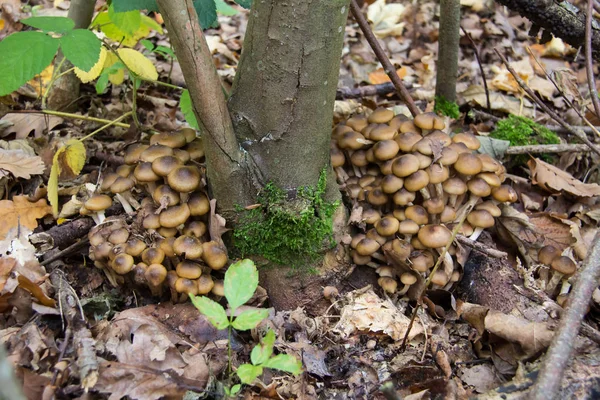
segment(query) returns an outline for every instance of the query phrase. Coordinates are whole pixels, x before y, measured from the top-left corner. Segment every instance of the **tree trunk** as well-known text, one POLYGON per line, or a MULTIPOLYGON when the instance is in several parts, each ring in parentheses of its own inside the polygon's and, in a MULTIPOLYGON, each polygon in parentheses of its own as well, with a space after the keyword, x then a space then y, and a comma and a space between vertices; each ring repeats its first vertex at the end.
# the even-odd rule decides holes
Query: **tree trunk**
POLYGON ((440 23, 438 44, 439 46, 436 85, 436 97, 440 97, 450 102, 456 102, 456 86, 458 66, 458 60, 460 33, 460 0, 441 0, 440 7, 440 23))

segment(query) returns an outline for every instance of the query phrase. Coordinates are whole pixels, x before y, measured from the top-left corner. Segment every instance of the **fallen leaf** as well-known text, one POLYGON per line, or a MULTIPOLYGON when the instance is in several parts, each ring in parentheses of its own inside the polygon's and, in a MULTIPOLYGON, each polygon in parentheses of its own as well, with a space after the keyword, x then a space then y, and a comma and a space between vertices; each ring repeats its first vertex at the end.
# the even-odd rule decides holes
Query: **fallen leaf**
POLYGON ((25 227, 31 230, 35 229, 38 225, 37 220, 53 212, 45 199, 41 199, 36 202, 29 202, 25 196, 14 196, 12 200, 0 200, 0 219, 3 222, 0 226, 0 241, 5 239, 9 230, 16 227, 21 226, 25 227))
POLYGON ((39 137, 43 134, 45 130, 49 131, 63 122, 63 119, 58 117, 41 114, 19 113, 8 113, 0 121, 12 123, 12 125, 1 132, 0 136, 4 137, 12 133, 15 133, 17 139, 22 139, 28 137, 33 130, 35 137, 39 137))
MULTIPOLYGON (((490 103, 490 108, 494 110, 530 118, 534 117, 534 111, 533 104, 527 99, 523 97, 522 102, 518 99, 511 95, 508 95, 494 91, 489 91, 490 103)), ((467 102, 472 102, 481 107, 487 108, 487 101, 484 87, 480 85, 471 85, 463 92, 461 94, 467 102)))
MULTIPOLYGON (((380 84, 392 81, 391 80, 385 71, 381 68, 369 73, 369 82, 372 84, 380 84)), ((407 74, 407 69, 404 67, 402 67, 398 69, 397 68, 396 72, 400 79, 403 79, 407 74)))
POLYGON ((528 165, 531 171, 531 177, 532 183, 536 184, 542 188, 552 193, 566 192, 575 196, 585 197, 600 196, 600 185, 596 184, 590 184, 584 183, 577 179, 567 172, 560 169, 539 159, 535 158, 528 161, 528 165))
POLYGON ((8 150, 0 149, 0 177, 7 176, 10 174, 17 178, 29 179, 33 175, 38 175, 44 173, 45 166, 42 160, 39 156, 32 156, 21 150, 8 150))

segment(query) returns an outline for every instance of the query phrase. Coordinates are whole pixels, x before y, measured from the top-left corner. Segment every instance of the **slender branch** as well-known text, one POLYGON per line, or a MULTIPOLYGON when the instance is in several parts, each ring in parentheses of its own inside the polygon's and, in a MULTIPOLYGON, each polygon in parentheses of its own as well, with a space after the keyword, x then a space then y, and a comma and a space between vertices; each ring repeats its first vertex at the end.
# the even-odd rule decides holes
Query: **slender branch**
POLYGON ((120 117, 113 121, 110 121, 106 124, 80 139, 78 140, 83 141, 93 136, 99 132, 113 125, 115 125, 120 121, 132 115, 131 111, 124 114, 120 117))
POLYGON ((518 154, 541 153, 559 153, 575 151, 576 152, 586 152, 591 150, 587 145, 583 144, 560 144, 556 145, 552 144, 553 145, 537 145, 515 146, 510 147, 506 150, 505 154, 518 154))
POLYGON ((460 243, 493 258, 504 258, 509 255, 505 252, 504 252, 491 248, 480 243, 472 240, 462 235, 457 235, 456 240, 460 243))
POLYGON ((558 329, 547 352, 537 379, 529 398, 536 400, 544 400, 556 398, 559 392, 565 369, 571 359, 576 338, 594 290, 600 277, 600 231, 595 237, 585 260, 577 276, 575 284, 570 293, 567 308, 562 316, 558 329))
MULTIPOLYGON (((49 115, 52 115, 64 118, 95 122, 106 124, 114 121, 98 118, 82 115, 69 113, 50 110, 15 110, 10 113, 17 113, 30 114, 41 113, 49 115)), ((113 125, 125 128, 129 128, 131 126, 128 124, 119 122, 113 124, 113 125)))
POLYGON ((351 0, 350 9, 354 17, 362 31, 367 41, 371 47, 397 91, 400 97, 406 104, 413 116, 420 114, 421 112, 416 106, 413 100, 397 74, 395 68, 391 63, 372 31, 366 19, 363 15, 358 5, 355 0, 351 0))
POLYGON ((593 72, 592 45, 592 17, 594 0, 587 0, 587 8, 585 32, 585 45, 586 71, 591 100, 595 110, 596 116, 600 117, 600 103, 598 99, 598 94, 596 88, 596 84, 593 72))
MULTIPOLYGON (((336 89, 336 100, 350 99, 355 98, 361 98, 371 96, 384 96, 388 94, 396 92, 393 82, 384 82, 386 83, 379 84, 362 86, 354 88, 344 87, 336 89)), ((403 85, 408 89, 412 89, 412 84, 407 82, 403 85)))
POLYGON ((468 39, 473 48, 474 52, 482 77, 485 92, 486 96, 486 104, 487 112, 491 114, 491 105, 488 86, 485 74, 481 60, 478 47, 476 45, 471 35, 461 26, 461 29, 465 35, 468 39))
POLYGON ((575 136, 590 147, 594 152, 600 155, 600 151, 587 137, 584 132, 575 129, 564 121, 561 117, 549 108, 526 84, 519 76, 509 64, 505 57, 496 49, 494 49, 497 54, 523 90, 528 94, 533 101, 537 104, 552 118, 567 130, 571 134, 575 136))

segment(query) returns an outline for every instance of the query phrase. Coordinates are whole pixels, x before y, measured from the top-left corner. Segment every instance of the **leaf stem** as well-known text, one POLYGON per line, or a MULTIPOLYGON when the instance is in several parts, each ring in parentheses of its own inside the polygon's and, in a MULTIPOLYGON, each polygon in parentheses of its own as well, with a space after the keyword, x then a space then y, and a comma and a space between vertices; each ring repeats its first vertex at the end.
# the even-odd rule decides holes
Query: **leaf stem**
POLYGON ((56 74, 57 70, 59 72, 67 58, 63 56, 63 57, 56 68, 54 68, 50 82, 48 84, 48 88, 44 91, 43 85, 43 81, 41 85, 42 97, 42 108, 45 109, 46 107, 46 101, 49 94, 54 83, 59 77, 63 75, 62 73, 56 74))
MULTIPOLYGON (((19 110, 15 111, 12 111, 12 113, 41 113, 49 115, 53 115, 65 118, 81 120, 94 122, 105 123, 115 122, 114 121, 98 118, 76 114, 57 111, 51 110, 19 110)), ((113 125, 129 129, 130 125, 125 123, 114 123, 113 125)))
POLYGON ((132 115, 132 114, 131 110, 120 117, 113 121, 110 121, 106 124, 94 131, 84 137, 78 140, 82 141, 81 142, 91 137, 101 131, 113 125, 115 125, 120 121, 132 115))

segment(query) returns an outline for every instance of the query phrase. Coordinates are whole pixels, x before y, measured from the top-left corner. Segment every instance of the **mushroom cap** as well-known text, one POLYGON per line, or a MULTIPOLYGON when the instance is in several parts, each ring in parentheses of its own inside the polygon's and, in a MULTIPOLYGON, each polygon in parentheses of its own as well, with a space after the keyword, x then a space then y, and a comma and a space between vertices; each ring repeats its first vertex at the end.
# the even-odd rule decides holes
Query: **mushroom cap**
POLYGON ((354 151, 350 157, 350 160, 352 164, 359 167, 363 167, 367 165, 368 163, 365 150, 359 150, 361 149, 354 151))
POLYGON ((414 155, 410 154, 406 154, 401 156, 394 160, 392 164, 392 173, 398 177, 403 178, 408 176, 414 173, 419 170, 419 159, 414 155))
POLYGON ((157 158, 151 163, 151 167, 154 172, 159 176, 163 177, 168 175, 172 170, 179 166, 183 164, 180 159, 173 155, 162 156, 157 158))
POLYGON ((467 221, 474 227, 486 229, 494 226, 495 220, 493 216, 488 211, 480 209, 481 210, 475 210, 468 214, 467 221))
POLYGON ((480 143, 476 136, 470 133, 466 132, 462 133, 458 133, 452 137, 452 142, 457 143, 463 143, 467 148, 471 150, 475 150, 479 149, 480 145, 480 143))
POLYGON ((198 293, 198 287, 197 282, 194 281, 189 279, 181 278, 180 276, 175 282, 175 290, 179 293, 181 293, 190 295, 197 295, 198 293))
POLYGON ((165 238, 173 237, 177 235, 178 231, 178 229, 174 227, 171 228, 162 226, 161 227, 157 229, 157 233, 161 236, 165 238))
POLYGON ((115 171, 116 174, 122 177, 126 178, 130 176, 134 169, 134 166, 132 165, 123 164, 118 167, 115 171))
POLYGON ((355 131, 360 132, 365 128, 366 128, 369 122, 366 116, 362 114, 358 114, 353 116, 346 121, 346 126, 348 126, 354 130, 355 131))
POLYGON ((394 204, 401 206, 403 206, 407 205, 415 200, 416 196, 417 195, 413 192, 408 191, 406 188, 402 188, 402 189, 396 192, 393 196, 393 200, 394 204))
POLYGON ((120 253, 112 260, 111 265, 112 269, 119 275, 124 275, 130 272, 135 264, 133 257, 129 254, 125 253, 120 253))
POLYGON ((408 190, 414 192, 418 191, 426 187, 429 183, 429 176, 426 171, 422 170, 418 170, 409 176, 404 179, 404 187, 408 190))
POLYGON ((223 280, 218 280, 214 282, 214 286, 212 287, 211 292, 216 296, 222 297, 225 295, 224 288, 224 284, 223 280))
POLYGON ((493 188, 491 192, 492 196, 496 201, 503 202, 512 202, 510 203, 516 202, 518 198, 517 193, 511 186, 507 185, 502 185, 499 187, 493 188))
POLYGON ((207 227, 205 223, 201 221, 187 221, 182 231, 183 235, 189 235, 194 236, 200 238, 207 232, 207 227))
POLYGON ((205 151, 203 142, 201 138, 198 138, 187 144, 183 149, 189 153, 190 159, 194 161, 198 161, 202 159, 205 155, 205 151))
POLYGON ((158 144, 153 144, 143 151, 139 156, 139 160, 143 162, 151 162, 160 156, 171 155, 173 154, 173 148, 158 144))
POLYGON ((538 259, 540 263, 550 266, 553 260, 561 255, 561 253, 559 249, 552 245, 546 245, 539 250, 538 255, 538 259))
POLYGON ((191 156, 189 152, 183 149, 173 149, 173 156, 177 157, 183 164, 187 163, 191 160, 191 156))
POLYGON ((158 229, 161 227, 159 215, 156 214, 152 212, 147 215, 143 217, 142 224, 143 228, 148 230, 153 229, 158 229))
POLYGON ((143 241, 139 239, 134 237, 135 238, 129 238, 127 242, 126 243, 126 253, 130 254, 131 256, 136 257, 140 255, 146 248, 146 243, 143 241))
POLYGON ((382 265, 376 269, 376 272, 379 276, 384 277, 391 277, 393 278, 395 274, 394 275, 394 270, 391 266, 387 265, 382 265))
POLYGON ((405 285, 412 285, 417 282, 417 278, 415 274, 410 272, 404 272, 400 277, 400 281, 405 285))
POLYGON ((559 256, 554 259, 550 265, 552 269, 564 275, 571 275, 575 273, 577 268, 575 262, 570 258, 566 256, 559 256))
POLYGON ((449 176, 449 169, 446 167, 437 163, 431 165, 425 170, 429 176, 429 183, 435 184, 444 182, 444 181, 448 180, 449 176))
POLYGON ((173 244, 176 238, 172 237, 171 238, 167 238, 161 239, 157 242, 158 248, 160 248, 165 254, 165 256, 169 257, 173 257, 176 255, 173 249, 173 244))
POLYGON ((431 198, 424 201, 423 204, 427 211, 430 215, 440 214, 444 211, 445 207, 445 201, 441 198, 431 198))
POLYGON ((376 241, 380 246, 382 246, 388 241, 388 237, 383 236, 379 234, 375 228, 370 228, 366 233, 365 237, 368 239, 372 239, 376 241))
POLYGON ((499 207, 494 204, 494 202, 490 201, 485 201, 481 203, 480 203, 475 206, 475 210, 485 210, 489 212, 493 217, 497 217, 501 216, 502 213, 499 207))
POLYGON ((362 219, 365 223, 369 224, 373 224, 378 221, 381 217, 381 212, 373 208, 366 208, 365 210, 364 208, 362 215, 362 219))
POLYGON ((380 247, 380 245, 376 240, 364 237, 361 241, 357 243, 356 248, 356 252, 360 255, 365 256, 370 255, 376 252, 380 247))
POLYGON ((457 177, 453 177, 443 182, 442 186, 444 191, 445 192, 451 195, 460 195, 464 194, 467 190, 467 186, 464 181, 457 177))
POLYGON ((481 197, 485 197, 491 195, 491 188, 483 179, 479 178, 473 178, 467 182, 467 186, 469 190, 474 196, 481 197))
POLYGON ((399 149, 404 152, 408 152, 412 151, 413 146, 423 138, 420 134, 413 132, 404 132, 394 137, 394 141, 399 145, 399 149))
POLYGON ((419 168, 421 169, 425 169, 431 165, 433 161, 434 160, 430 157, 419 152, 413 152, 412 154, 418 158, 419 162, 419 168))
POLYGON ((439 142, 444 147, 449 146, 452 142, 452 140, 450 136, 446 133, 440 130, 435 130, 431 132, 425 137, 427 137, 434 143, 439 142))
POLYGON ((377 185, 376 181, 377 177, 370 175, 365 175, 361 177, 360 177, 358 181, 359 185, 363 188, 367 189, 368 188, 372 188, 377 185))
POLYGON ((399 147, 397 142, 393 140, 389 139, 388 140, 378 141, 373 147, 373 154, 377 160, 382 161, 389 160, 393 158, 397 155, 399 151, 399 147))
POLYGON ((454 164, 457 160, 459 154, 453 148, 449 147, 444 147, 441 152, 440 158, 436 161, 439 163, 446 166, 454 164))
POLYGON ((426 250, 421 250, 410 257, 411 264, 413 269, 419 272, 427 272, 434 264, 434 258, 430 251, 426 250))
POLYGON ((115 245, 126 243, 129 238, 129 232, 127 228, 120 228, 113 230, 109 235, 107 240, 111 243, 115 245))
POLYGON ((442 286, 446 285, 448 283, 449 279, 449 278, 443 270, 437 270, 433 275, 431 278, 431 283, 435 285, 442 286))
POLYGON ((401 189, 402 189, 404 182, 403 178, 400 178, 392 174, 388 174, 390 175, 385 175, 381 182, 381 187, 383 192, 387 194, 391 194, 395 193, 401 189))
POLYGON ((399 114, 394 116, 388 123, 391 127, 397 130, 399 130, 401 124, 407 121, 410 121, 408 117, 402 114, 399 114))
POLYGON ((412 251, 412 246, 407 241, 399 239, 393 239, 391 242, 391 249, 400 259, 405 260, 409 257, 412 251))
POLYGON ((460 153, 457 160, 453 165, 456 171, 464 175, 475 175, 482 171, 482 163, 478 156, 474 154, 470 153, 460 153))
POLYGON ((390 121, 394 117, 394 113, 393 111, 383 107, 378 107, 369 115, 368 120, 369 123, 373 123, 384 124, 390 121))
POLYGON ((502 184, 500 177, 494 173, 490 172, 482 172, 478 174, 477 173, 476 177, 484 180, 491 187, 498 187, 502 184))
POLYGON ((418 238, 421 243, 427 247, 432 248, 437 248, 444 247, 449 244, 450 240, 452 236, 451 232, 443 225, 435 225, 426 225, 421 228, 418 234, 418 238))
POLYGON ((420 228, 419 224, 418 224, 414 221, 410 219, 406 219, 402 221, 399 224, 398 232, 401 234, 409 235, 413 235, 417 234, 420 228))
POLYGON ((413 205, 406 208, 405 211, 406 218, 414 221, 419 225, 424 225, 428 223, 429 219, 429 215, 424 207, 417 205, 413 205))
POLYGON ((197 139, 197 135, 196 130, 190 127, 182 127, 179 132, 183 134, 186 140, 186 143, 190 143, 197 139))
POLYGON ((175 190, 179 192, 186 193, 191 192, 195 190, 200 186, 201 180, 201 176, 200 172, 197 167, 193 166, 180 166, 175 168, 168 174, 167 179, 168 184, 175 190))
POLYGON ((168 228, 175 228, 180 225, 186 222, 190 215, 190 210, 186 202, 181 204, 169 207, 161 212, 159 216, 160 226, 168 228))
POLYGON ((198 294, 204 295, 210 293, 214 285, 214 282, 212 278, 209 274, 203 274, 197 281, 198 290, 198 294))
POLYGON ((203 248, 202 243, 197 237, 193 236, 185 235, 177 237, 173 244, 173 249, 175 253, 179 256, 185 255, 185 258, 193 260, 198 259, 203 255, 203 248))
POLYGON ((136 143, 128 146, 126 150, 124 155, 124 159, 125 163, 131 165, 136 164, 139 160, 141 153, 149 147, 147 144, 136 143))
POLYGON ((110 187, 111 192, 116 194, 125 192, 129 190, 135 186, 135 184, 134 180, 130 178, 126 178, 119 176, 110 187))
POLYGON ((108 208, 112 205, 112 198, 106 195, 102 194, 93 194, 84 204, 85 208, 86 208, 90 211, 96 212, 98 211, 102 211, 108 208))
POLYGON ((384 124, 380 124, 373 128, 369 132, 369 139, 372 140, 377 141, 392 140, 397 133, 397 131, 393 128, 388 125, 384 124))
POLYGON ((414 145, 411 151, 416 152, 418 152, 425 155, 432 155, 434 150, 434 145, 432 139, 427 135, 420 140, 416 143, 414 145))
POLYGON ((422 129, 429 130, 441 130, 445 128, 444 118, 439 117, 435 112, 429 112, 425 113, 418 114, 413 121, 416 126, 422 129))
POLYGON ((365 137, 360 133, 354 131, 345 132, 339 136, 337 143, 341 149, 358 150, 364 147, 365 137))
POLYGON ((165 252, 160 248, 154 247, 150 247, 145 249, 141 254, 142 261, 148 265, 153 264, 162 264, 165 257, 165 252))
POLYGON ((378 279, 378 283, 383 290, 388 293, 392 294, 396 291, 397 287, 397 282, 394 278, 388 277, 381 277, 379 278, 378 279))
POLYGON ((405 214, 405 210, 404 207, 399 207, 397 206, 393 208, 392 214, 393 216, 400 221, 407 219, 405 214))
POLYGON ((227 265, 228 258, 227 253, 225 248, 215 241, 210 241, 202 244, 203 251, 202 258, 209 267, 214 270, 219 270, 227 265))
POLYGON ((440 216, 440 222, 443 223, 447 223, 455 220, 456 218, 456 211, 453 207, 449 206, 446 206, 442 212, 440 216))
POLYGON ((336 146, 332 146, 330 150, 330 155, 332 167, 335 168, 342 167, 345 163, 345 156, 343 152, 336 146))
POLYGON ((334 298, 338 296, 339 294, 339 292, 337 288, 333 286, 325 286, 323 290, 323 296, 328 299, 334 298))
POLYGON ((201 216, 207 214, 210 210, 210 204, 209 200, 207 196, 204 192, 195 192, 190 195, 188 202, 187 201, 190 211, 191 216, 201 216))
POLYGON ((421 129, 414 124, 413 120, 408 120, 403 122, 402 122, 399 127, 399 132, 403 133, 408 132, 410 132, 421 133, 421 129))
POLYGON ((152 192, 152 197, 156 204, 162 205, 163 202, 165 202, 166 206, 173 206, 179 203, 180 199, 179 192, 175 191, 168 185, 160 185, 152 192))
POLYGON ((110 191, 110 189, 112 185, 119 176, 118 174, 114 173, 108 173, 103 177, 102 182, 100 186, 100 190, 104 192, 110 191))
POLYGON ((198 279, 202 274, 202 269, 200 265, 194 262, 187 260, 185 260, 177 264, 176 271, 178 276, 182 278, 189 279, 198 279))
POLYGON ((400 223, 397 219, 392 216, 386 216, 375 222, 374 226, 377 232, 382 236, 391 236, 398 232, 399 227, 400 223))
POLYGON ((152 163, 148 162, 140 162, 135 168, 133 174, 136 180, 141 183, 150 182, 154 182, 161 178, 156 173, 152 167, 152 163))
POLYGON ((177 132, 167 132, 155 134, 150 137, 150 144, 152 145, 157 144, 172 148, 179 148, 185 146, 187 142, 185 133, 181 131, 177 132))
POLYGON ((482 163, 482 172, 492 172, 496 173, 500 170, 502 165, 495 159, 491 156, 488 154, 483 153, 485 154, 480 154, 478 155, 482 163))
POLYGON ((388 196, 383 192, 381 188, 376 188, 374 189, 369 191, 368 195, 367 196, 367 201, 371 204, 375 206, 381 206, 385 205, 388 201, 388 196))

